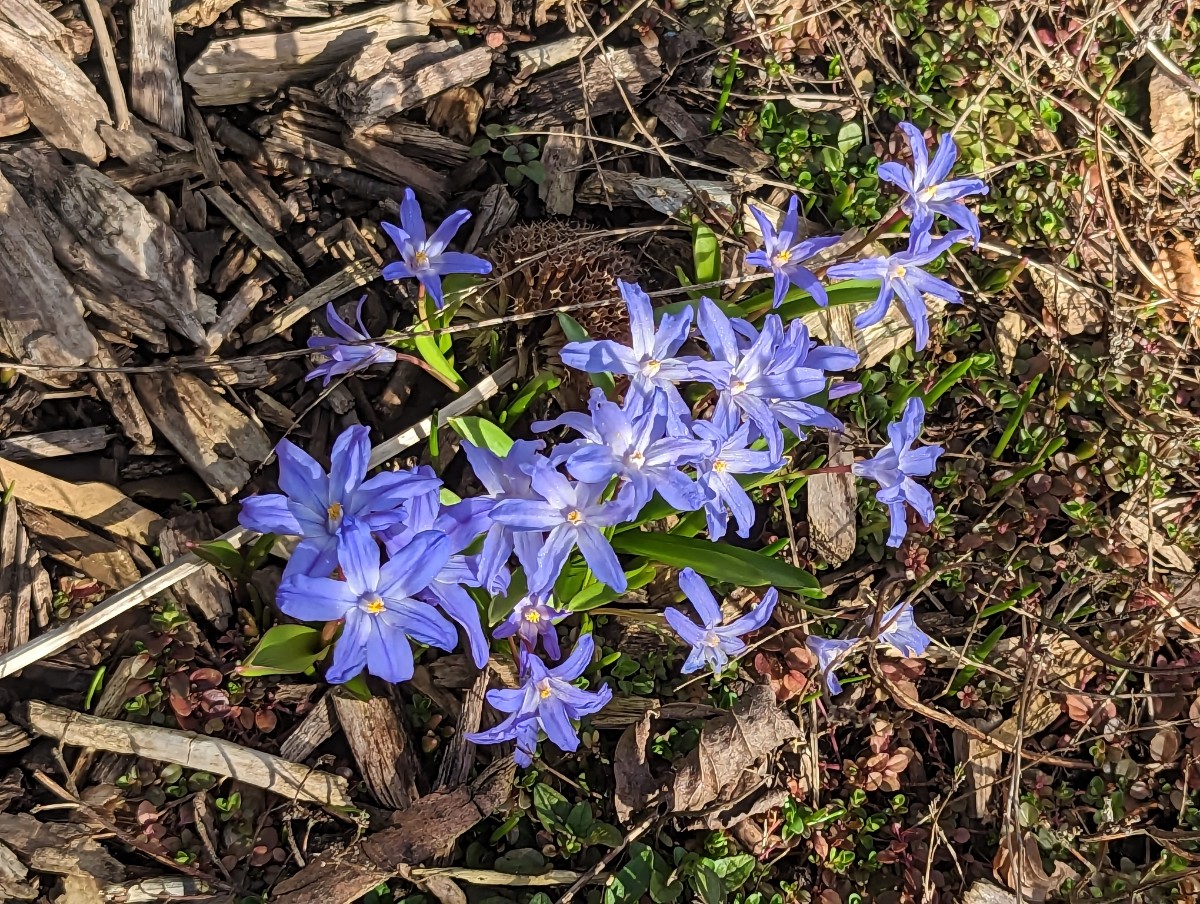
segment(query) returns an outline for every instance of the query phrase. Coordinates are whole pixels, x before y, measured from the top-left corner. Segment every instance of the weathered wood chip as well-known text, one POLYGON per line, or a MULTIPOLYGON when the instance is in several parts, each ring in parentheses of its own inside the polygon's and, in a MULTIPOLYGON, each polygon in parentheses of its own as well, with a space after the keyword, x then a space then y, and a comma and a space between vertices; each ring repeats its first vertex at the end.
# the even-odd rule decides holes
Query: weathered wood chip
POLYGON ((0 138, 17 135, 27 130, 31 124, 25 110, 24 104, 19 96, 14 94, 0 95, 0 138))
MULTIPOLYGON (((207 564, 204 568, 180 581, 173 591, 177 598, 191 609, 197 611, 219 630, 225 630, 233 613, 233 605, 228 582, 214 566, 207 564)), ((219 533, 203 512, 191 512, 172 518, 160 531, 158 544, 161 551, 163 564, 168 564, 190 553, 190 543, 206 542, 217 537, 219 533)))
MULTIPOLYGON (((818 552, 834 567, 841 565, 853 555, 857 537, 856 529, 857 503, 853 474, 847 473, 822 473, 812 475, 808 482, 808 517, 810 536, 818 552)), ((852 465, 854 458, 853 449, 844 446, 837 432, 828 435, 828 466, 852 465)))
POLYGON ((573 212, 575 197, 575 187, 580 174, 579 168, 583 158, 583 143, 579 133, 579 127, 573 127, 568 131, 559 125, 551 129, 552 134, 546 139, 541 158, 545 171, 545 177, 538 190, 539 197, 545 204, 548 212, 559 216, 570 217, 573 212))
MULTIPOLYGON (((6 22, 0 21, 0 80, 13 89, 23 102, 26 114, 48 142, 62 151, 96 165, 106 158, 107 150, 97 131, 98 124, 112 122, 108 107, 88 78, 61 47, 47 39, 40 39, 6 22)), ((0 15, 10 15, 7 7, 0 15)))
POLYGON ((40 822, 32 815, 0 813, 0 838, 35 871, 64 876, 92 877, 113 882, 125 879, 125 868, 105 848, 92 838, 93 830, 86 826, 63 823, 40 822))
POLYGON ((40 552, 31 542, 29 535, 21 521, 17 505, 11 503, 0 508, 0 653, 5 653, 24 644, 30 637, 33 620, 43 627, 48 623, 52 592, 49 576, 42 565, 40 552))
POLYGON ((485 45, 464 51, 459 41, 438 41, 409 45, 393 52, 384 44, 371 44, 345 62, 317 88, 326 104, 340 113, 352 131, 360 131, 423 103, 451 87, 473 84, 490 73, 494 52, 485 45))
POLYGON ((1168 73, 1156 67, 1149 80, 1149 121, 1154 140, 1142 153, 1147 165, 1157 175, 1165 173, 1180 155, 1195 133, 1197 125, 1197 100, 1188 89, 1184 87, 1168 73))
POLYGON ((184 132, 184 107, 182 89, 176 56, 174 27, 170 0, 135 0, 130 11, 130 107, 145 119, 157 124, 173 134, 182 136, 184 132))
POLYGON ((84 304, 54 262, 54 251, 41 230, 33 212, 12 184, 0 173, 0 347, 10 358, 37 364, 55 366, 80 366, 97 353, 97 345, 84 319, 84 304))
POLYGON ((364 781, 374 797, 382 804, 396 810, 407 809, 419 796, 415 780, 421 767, 414 752, 412 739, 406 727, 400 720, 390 698, 378 695, 367 701, 360 700, 340 690, 333 690, 332 695, 333 708, 364 781))
POLYGON ((272 443, 263 428, 200 379, 189 373, 163 372, 155 375, 138 375, 134 380, 136 393, 150 419, 183 458, 210 488, 219 501, 227 502, 250 480, 250 466, 265 461, 272 451, 272 443))
POLYGON ((543 128, 558 123, 562 124, 624 110, 627 97, 631 103, 652 82, 660 77, 662 61, 656 50, 638 46, 598 54, 588 59, 582 77, 578 67, 570 67, 538 77, 522 92, 522 108, 531 111, 519 118, 518 123, 526 127, 543 128))
POLYGON ((356 261, 290 303, 267 320, 258 324, 245 335, 247 345, 260 342, 290 326, 315 309, 334 300, 360 286, 368 284, 380 276, 380 268, 371 261, 356 261))
POLYGON ((338 64, 369 44, 384 44, 403 38, 427 36, 434 6, 402 0, 384 6, 343 15, 283 33, 251 34, 213 40, 185 72, 184 79, 195 90, 195 103, 200 106, 235 105, 271 95, 288 84, 310 82, 331 72, 338 64))
POLYGON ((52 558, 114 590, 120 590, 141 580, 141 571, 130 552, 106 538, 33 505, 19 504, 22 520, 37 546, 52 558))

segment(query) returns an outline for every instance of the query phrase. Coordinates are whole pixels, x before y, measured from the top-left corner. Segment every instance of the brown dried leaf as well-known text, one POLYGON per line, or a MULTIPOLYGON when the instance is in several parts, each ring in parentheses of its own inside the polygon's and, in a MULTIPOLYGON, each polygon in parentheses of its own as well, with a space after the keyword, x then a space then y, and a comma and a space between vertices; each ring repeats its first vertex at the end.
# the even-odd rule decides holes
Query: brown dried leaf
POLYGON ((1149 746, 1150 754, 1155 764, 1166 766, 1174 763, 1180 749, 1181 741, 1179 731, 1173 727, 1165 727, 1158 730, 1151 740, 1149 746))
POLYGON ((1195 104, 1189 92, 1161 69, 1156 68, 1149 82, 1150 113, 1149 120, 1154 140, 1144 153, 1147 166, 1155 173, 1161 176, 1179 156, 1194 132, 1197 121, 1195 104))
POLYGON ((699 744, 677 768, 673 789, 675 811, 700 811, 715 801, 729 800, 746 778, 753 766, 767 758, 785 741, 800 736, 799 728, 776 703, 774 693, 768 685, 757 685, 736 702, 732 712, 710 719, 702 730, 699 744))
POLYGON ((1024 319, 1018 311, 1009 311, 1000 318, 997 324, 995 338, 1000 371, 1005 374, 1011 373, 1019 345, 1024 333, 1024 319))
POLYGON ((1078 874, 1064 863, 1057 862, 1052 873, 1048 875, 1042 865, 1040 850, 1035 837, 1032 833, 1024 833, 1023 840, 1018 844, 1018 832, 1009 832, 1002 840, 993 862, 994 875, 1005 885, 1019 894, 1023 901, 1039 904, 1048 900, 1052 893, 1056 892, 1067 879, 1077 878, 1078 874))
POLYGON ((1200 307, 1200 266, 1193 243, 1185 239, 1181 239, 1172 247, 1163 249, 1153 267, 1154 273, 1186 303, 1200 307))
POLYGON ((625 825, 630 825, 634 818, 661 788, 661 783, 655 779, 648 765, 646 750, 650 736, 653 713, 648 711, 639 722, 626 728, 618 742, 614 758, 615 787, 614 804, 618 820, 625 825))
POLYGON ((1099 327, 1104 321, 1104 309, 1098 299, 1091 293, 1067 281, 1055 273, 1048 273, 1044 269, 1031 267, 1028 272, 1033 283, 1044 300, 1046 311, 1060 332, 1069 335, 1079 335, 1090 327, 1099 327))

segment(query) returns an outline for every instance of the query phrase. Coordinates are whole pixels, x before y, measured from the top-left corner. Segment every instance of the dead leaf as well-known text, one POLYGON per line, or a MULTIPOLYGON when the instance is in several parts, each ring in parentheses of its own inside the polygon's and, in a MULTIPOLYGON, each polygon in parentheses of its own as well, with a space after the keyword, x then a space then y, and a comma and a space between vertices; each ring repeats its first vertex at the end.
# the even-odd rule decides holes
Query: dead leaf
POLYGON ((428 102, 426 106, 426 118, 430 125, 449 136, 469 145, 473 141, 485 106, 484 97, 475 89, 468 86, 455 86, 444 91, 428 102))
POLYGON ((1057 273, 1049 272, 1039 267, 1030 267, 1028 271, 1031 279, 1044 301, 1046 311, 1059 331, 1067 335, 1079 335, 1089 328, 1100 326, 1104 320, 1104 310, 1097 298, 1083 287, 1068 281, 1057 273))
POLYGON ((995 340, 1000 368, 1001 372, 1005 374, 1011 373, 1019 345, 1024 334, 1024 319, 1018 311, 1009 311, 1002 316, 997 324, 995 340))
POLYGON ((1150 741, 1149 748, 1150 754, 1155 764, 1162 766, 1168 766, 1174 763, 1181 747, 1181 740, 1179 731, 1172 727, 1165 727, 1158 730, 1150 741))
POLYGON ((1164 522, 1173 521, 1190 507, 1190 502, 1186 497, 1178 496, 1151 501, 1148 512, 1146 499, 1132 496, 1121 505, 1117 529, 1113 533, 1123 539, 1136 542, 1147 550, 1158 564, 1188 574, 1195 572, 1195 562, 1180 546, 1169 539, 1163 526, 1164 522))
POLYGON ((1062 711, 1061 694, 1063 688, 1081 688, 1087 672, 1095 662, 1094 657, 1069 637, 1060 636, 1055 638, 1044 655, 1046 665, 1041 674, 1041 678, 1024 707, 1018 706, 1013 715, 1005 720, 991 733, 993 738, 1010 747, 1016 744, 1020 737, 1033 735, 1044 730, 1060 716, 1062 711))
POLYGON ((783 742, 800 736, 800 729, 777 704, 770 685, 757 685, 737 701, 732 711, 708 721, 703 728, 699 743, 677 768, 673 788, 674 809, 678 812, 699 811, 716 802, 728 802, 746 794, 747 779, 755 783, 761 780, 751 772, 752 767, 768 758, 783 742))
POLYGON ((1017 904, 1017 899, 1013 894, 985 880, 980 879, 973 883, 970 888, 966 891, 962 900, 962 904, 1017 904))
POLYGON ((1200 307, 1200 266, 1193 243, 1185 239, 1181 239, 1172 247, 1162 249, 1158 259, 1153 266, 1153 273, 1176 293, 1183 302, 1200 307))
POLYGON ((614 758, 615 785, 614 804, 618 819, 622 824, 630 825, 635 817, 661 788, 661 783, 655 779, 649 767, 646 751, 649 740, 654 712, 645 712, 640 722, 625 729, 617 745, 614 758))
POLYGON ((1161 69, 1155 69, 1148 86, 1150 105, 1149 121, 1154 140, 1144 153, 1147 165, 1155 174, 1162 175, 1180 155, 1197 127, 1196 108, 1189 91, 1180 85, 1169 75, 1161 69))
POLYGON ((993 861, 994 874, 998 880, 1018 894, 1023 901, 1039 904, 1048 900, 1050 896, 1058 890, 1067 879, 1075 879, 1079 874, 1062 862, 1057 862, 1051 875, 1045 872, 1036 838, 1032 833, 1023 833, 1023 841, 1017 846, 1018 831, 1011 831, 1003 838, 993 861))
POLYGON ((126 869, 93 838, 90 828, 62 823, 43 823, 28 814, 0 814, 0 837, 34 871, 63 876, 93 877, 114 882, 124 880, 126 869))
POLYGON ((995 813, 990 803, 998 782, 1003 759, 1003 752, 956 729, 953 738, 956 761, 964 766, 966 782, 971 793, 967 800, 967 814, 970 818, 980 820, 986 825, 994 820, 995 813))

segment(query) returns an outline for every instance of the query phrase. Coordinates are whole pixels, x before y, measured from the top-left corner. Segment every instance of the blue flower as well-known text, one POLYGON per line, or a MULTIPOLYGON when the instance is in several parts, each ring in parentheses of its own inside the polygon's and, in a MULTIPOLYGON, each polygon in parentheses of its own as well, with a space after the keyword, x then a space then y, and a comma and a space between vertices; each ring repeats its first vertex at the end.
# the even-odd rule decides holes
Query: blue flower
MULTIPOLYGON (((478 668, 484 668, 490 656, 490 645, 483 626, 478 604, 465 588, 482 586, 478 571, 478 557, 460 554, 481 534, 474 512, 481 507, 474 498, 449 506, 441 506, 437 493, 414 498, 406 508, 406 518, 383 532, 381 538, 388 554, 398 554, 420 534, 427 531, 435 531, 446 536, 450 554, 442 568, 419 594, 420 599, 438 607, 462 628, 467 637, 473 660, 478 668)), ((433 476, 433 470, 425 465, 412 470, 419 473, 433 476)))
POLYGON ((913 233, 907 250, 890 255, 835 265, 827 271, 831 278, 852 278, 881 281, 880 291, 875 302, 855 319, 855 325, 859 330, 879 322, 886 316, 891 299, 898 296, 914 329, 916 350, 924 350, 929 338, 928 314, 922 293, 928 293, 951 303, 962 302, 959 291, 943 280, 929 274, 921 268, 937 259, 953 245, 963 240, 968 233, 960 230, 933 241, 927 233, 913 233))
POLYGON ((811 635, 806 640, 806 645, 817 658, 819 670, 831 695, 840 694, 843 688, 835 672, 842 664, 847 656, 859 643, 859 639, 828 639, 811 635))
POLYGON ((577 428, 586 438, 564 450, 566 465, 572 476, 587 483, 605 485, 615 476, 628 481, 632 491, 632 504, 637 510, 647 503, 656 491, 674 508, 681 511, 694 511, 705 501, 703 491, 680 468, 694 463, 707 449, 702 441, 667 435, 667 415, 632 399, 627 400, 625 407, 607 400, 602 390, 594 389, 590 399, 591 419, 565 416, 554 422, 533 424, 536 431, 561 423, 577 428))
POLYGON ((726 625, 722 623, 722 612, 710 589, 693 569, 685 568, 680 572, 679 584, 685 595, 693 604, 702 620, 702 625, 698 626, 679 610, 668 607, 664 612, 665 618, 677 635, 692 648, 681 670, 682 674, 689 674, 707 665, 715 675, 724 670, 730 658, 739 654, 747 647, 741 636, 761 629, 770 618, 778 599, 778 591, 771 587, 764 595, 760 603, 749 612, 726 625))
POLYGON ((346 536, 360 530, 382 530, 401 520, 405 501, 441 487, 439 480, 403 472, 383 472, 364 482, 370 455, 369 429, 354 425, 343 432, 333 444, 329 474, 309 455, 285 439, 275 448, 279 461, 279 487, 284 493, 252 496, 243 501, 238 521, 245 529, 302 537, 288 564, 285 577, 299 572, 325 577, 338 565, 338 545, 346 536))
POLYGON ((492 519, 491 513, 496 504, 505 500, 536 498, 528 470, 542 457, 538 454, 545 444, 540 441, 516 440, 504 458, 465 441, 461 445, 475 476, 487 492, 478 498, 477 523, 486 533, 479 563, 479 576, 487 592, 496 595, 507 591, 507 563, 516 547, 521 561, 532 561, 541 545, 541 537, 534 532, 516 531, 510 526, 492 519))
POLYGON ((467 739, 477 744, 495 744, 513 740, 516 744, 514 762, 523 767, 530 766, 537 747, 539 732, 544 732, 549 741, 566 753, 578 750, 579 740, 573 721, 602 710, 612 698, 612 691, 606 685, 592 693, 570 684, 583 674, 594 656, 594 643, 589 633, 580 637, 572 654, 556 668, 547 669, 537 656, 523 649, 519 655, 521 687, 513 689, 495 689, 488 692, 487 700, 496 709, 510 715, 493 729, 466 735, 467 739))
POLYGON ((902 656, 909 658, 923 655, 931 642, 931 638, 917 627, 911 603, 901 602, 884 613, 879 621, 880 629, 876 639, 890 646, 902 656))
POLYGON ((606 485, 569 481, 545 460, 530 468, 531 484, 535 499, 508 499, 497 503, 490 515, 495 521, 520 531, 531 531, 548 534, 533 558, 521 560, 528 577, 528 589, 534 593, 546 593, 554 584, 573 549, 577 546, 594 575, 612 589, 622 593, 627 587, 627 581, 615 552, 601 529, 621 523, 633 513, 628 496, 607 502, 600 501, 606 485))
MULTIPOLYGON (((782 455, 783 440, 776 414, 780 402, 794 402, 819 394, 826 389, 826 375, 818 369, 796 364, 802 356, 795 342, 799 334, 790 331, 785 339, 781 319, 775 314, 766 316, 760 333, 744 320, 728 318, 711 299, 703 298, 700 303, 699 326, 715 360, 697 362, 692 366, 695 378, 711 384, 718 390, 718 410, 723 415, 732 408, 753 425, 766 440, 772 457, 778 458, 782 455)), ((838 420, 827 414, 828 423, 840 428, 838 420)))
POLYGON ((689 409, 675 384, 692 378, 691 365, 695 357, 674 357, 689 336, 694 311, 689 307, 675 314, 664 314, 656 331, 652 305, 649 296, 636 284, 618 281, 619 290, 626 304, 630 324, 631 348, 610 340, 596 340, 566 343, 561 352, 561 359, 567 366, 590 373, 608 372, 631 376, 630 395, 647 399, 658 391, 664 397, 668 412, 676 423, 687 418, 689 409))
POLYGON ((899 547, 907 531, 906 503, 912 507, 926 524, 930 524, 936 515, 931 494, 912 478, 929 476, 935 469, 937 460, 944 450, 940 446, 931 445, 916 449, 911 448, 922 430, 925 409, 922 400, 915 397, 908 400, 900 419, 887 427, 890 441, 871 459, 854 463, 852 467, 853 474, 877 482, 880 487, 875 497, 888 508, 890 520, 890 533, 886 544, 891 547, 899 547))
POLYGON ((836 243, 839 237, 825 237, 796 241, 799 230, 798 199, 794 194, 790 199, 788 209, 780 229, 777 231, 767 216, 751 204, 750 210, 758 223, 763 239, 763 249, 746 255, 746 264, 772 270, 774 277, 773 307, 780 307, 791 284, 809 294, 819 306, 824 307, 829 303, 827 293, 815 275, 800 264, 822 250, 836 243))
POLYGON ((327 386, 334 376, 364 370, 376 364, 392 364, 398 359, 396 351, 388 347, 372 342, 362 320, 362 308, 366 299, 365 295, 359 300, 356 311, 357 330, 339 317, 332 303, 327 305, 326 314, 329 324, 340 338, 326 337, 311 337, 307 343, 308 347, 327 356, 329 360, 322 363, 307 374, 305 381, 323 377, 323 385, 327 386))
MULTIPOLYGON (((859 358, 855 352, 840 346, 820 346, 811 339, 806 325, 798 319, 790 322, 773 366, 775 370, 786 368, 804 374, 804 382, 800 389, 804 391, 815 385, 808 371, 819 373, 822 381, 828 382, 827 373, 848 370, 858 366, 859 358)), ((822 407, 801 398, 771 400, 771 408, 776 420, 799 438, 805 438, 806 427, 817 427, 841 432, 843 425, 837 418, 822 407)), ((858 391, 862 388, 859 383, 844 381, 830 385, 827 394, 830 401, 858 391)))
POLYGON ((749 449, 749 425, 724 424, 697 421, 692 425, 695 435, 710 444, 708 453, 696 463, 697 482, 709 495, 704 504, 709 537, 714 542, 724 537, 728 529, 729 513, 733 514, 738 526, 737 536, 747 538, 755 519, 753 502, 734 476, 739 474, 768 473, 780 467, 781 462, 765 450, 759 451, 749 449))
POLYGON ((519 600, 510 614, 493 632, 493 636, 500 639, 517 635, 523 649, 531 652, 535 650, 540 637, 545 649, 551 659, 558 660, 561 655, 555 624, 569 613, 549 606, 549 597, 537 594, 528 594, 519 600))
POLYGON ((490 273, 493 265, 476 255, 445 250, 454 236, 471 215, 468 211, 459 210, 447 217, 431 236, 426 239, 426 229, 420 207, 412 190, 406 187, 400 209, 401 227, 384 222, 381 226, 399 250, 402 260, 385 266, 382 271, 383 278, 390 280, 416 277, 440 310, 444 306, 441 277, 456 273, 483 275, 490 273))
POLYGON ((883 163, 878 169, 879 178, 898 186, 906 193, 900 208, 912 218, 910 230, 913 234, 929 233, 937 214, 943 215, 970 234, 975 245, 980 242, 980 226, 977 217, 958 200, 970 195, 987 194, 988 189, 985 183, 976 177, 946 181, 956 161, 958 149, 951 133, 942 133, 933 161, 929 162, 925 138, 920 130, 910 123, 902 122, 898 127, 905 133, 913 158, 912 170, 896 162, 883 163))
POLYGON ((358 531, 348 534, 339 550, 339 562, 345 581, 297 574, 281 583, 276 601, 285 614, 302 621, 323 622, 341 620, 345 623, 325 678, 331 683, 343 683, 365 670, 393 684, 411 679, 415 667, 409 639, 452 652, 459 640, 454 627, 432 606, 417 597, 443 568, 449 555, 449 542, 444 535, 431 530, 417 535, 380 567, 380 547, 367 531, 358 531))

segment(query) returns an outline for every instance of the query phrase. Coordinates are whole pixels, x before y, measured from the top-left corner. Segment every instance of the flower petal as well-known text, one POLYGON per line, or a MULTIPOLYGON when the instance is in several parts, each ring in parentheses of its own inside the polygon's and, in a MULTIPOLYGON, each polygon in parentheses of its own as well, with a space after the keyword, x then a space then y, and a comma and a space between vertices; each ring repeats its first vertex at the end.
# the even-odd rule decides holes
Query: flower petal
POLYGON ((277 591, 276 602, 280 610, 290 617, 299 621, 312 622, 336 621, 345 617, 350 608, 357 603, 357 596, 347 586, 345 582, 332 580, 328 578, 297 575, 282 582, 277 591))
POLYGON ((461 274, 484 275, 491 273, 493 268, 491 263, 484 259, 475 255, 460 252, 444 251, 431 261, 431 267, 434 272, 442 276, 453 274, 461 274))
POLYGON ((576 530, 576 542, 587 564, 595 576, 613 590, 619 593, 624 592, 628 586, 628 582, 617 556, 610 543, 597 528, 585 523, 576 530))
POLYGON ((386 598, 401 598, 412 597, 427 587, 443 568, 452 553, 449 538, 441 532, 430 530, 416 534, 406 546, 398 550, 380 570, 378 585, 380 595, 386 598))
POLYGON ((426 229, 421 208, 412 189, 406 187, 400 207, 401 224, 410 241, 416 246, 423 246, 426 241, 426 229))
POLYGON ((330 498, 344 505, 350 502, 355 491, 364 479, 369 460, 371 447, 368 427, 356 425, 348 428, 339 435, 333 446, 330 457, 331 463, 329 478, 330 498))
POLYGON ((414 658, 408 639, 400 632, 392 630, 383 621, 382 617, 364 616, 363 620, 370 624, 365 646, 367 669, 371 674, 391 683, 398 683, 411 679, 414 672, 414 658))
POLYGON ((764 595, 762 599, 751 611, 722 627, 720 634, 728 636, 738 636, 756 631, 766 625, 770 618, 778 601, 778 591, 772 587, 764 595))
POLYGON ((262 533, 273 533, 296 536, 302 533, 301 526, 290 509, 288 497, 280 494, 268 494, 251 496, 243 500, 238 518, 239 523, 242 527, 262 533))
POLYGON ((323 469, 313 458, 287 439, 280 441, 275 450, 279 461, 279 486, 288 497, 319 517, 324 518, 329 498, 329 480, 323 469))
POLYGON ((570 656, 553 669, 548 670, 548 674, 552 677, 563 681, 570 682, 579 678, 592 662, 595 650, 595 643, 591 634, 582 634, 578 639, 570 656))
POLYGON ((572 752, 577 750, 580 742, 564 706, 560 701, 551 697, 542 701, 537 713, 539 720, 548 740, 560 749, 566 752, 572 752))
POLYGON ((721 623, 722 617, 720 606, 706 582, 692 568, 685 568, 680 571, 678 581, 681 589, 689 600, 695 607, 705 627, 710 629, 721 623))
MULTIPOLYGON (((457 210, 445 218, 425 244, 425 250, 431 259, 436 259, 443 256, 446 248, 460 229, 471 217, 471 213, 466 210, 457 210)), ((481 272, 490 272, 490 264, 489 269, 481 272)), ((446 271, 450 272, 462 272, 460 271, 446 271)))
POLYGON ((370 626, 365 615, 357 610, 352 609, 347 615, 342 633, 335 646, 331 662, 325 674, 326 681, 332 684, 344 683, 359 674, 367 666, 367 656, 366 645, 370 626))

